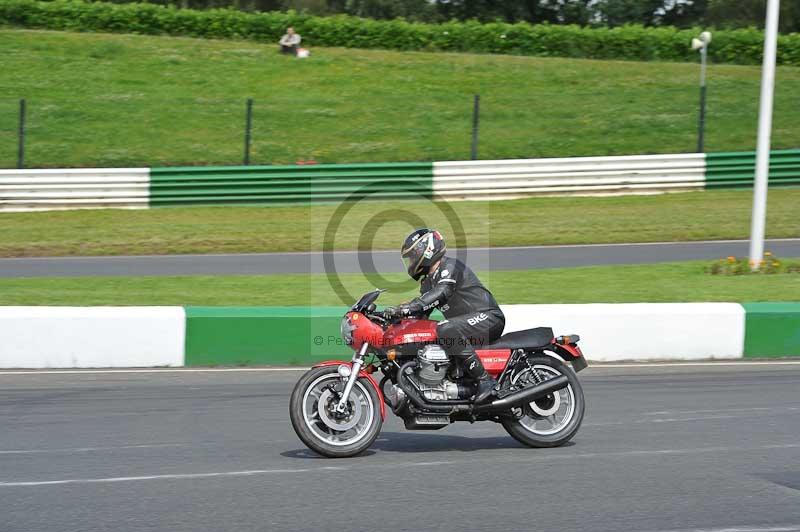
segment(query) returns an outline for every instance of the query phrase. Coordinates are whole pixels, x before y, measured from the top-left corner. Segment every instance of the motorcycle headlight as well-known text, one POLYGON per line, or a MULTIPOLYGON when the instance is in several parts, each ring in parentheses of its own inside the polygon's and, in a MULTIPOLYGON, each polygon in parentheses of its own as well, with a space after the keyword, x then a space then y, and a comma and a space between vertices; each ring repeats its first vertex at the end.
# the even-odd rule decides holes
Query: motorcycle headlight
POLYGON ((341 336, 343 340, 346 345, 352 345, 353 341, 353 336, 352 334, 355 327, 351 321, 349 315, 345 315, 341 321, 340 330, 341 336))

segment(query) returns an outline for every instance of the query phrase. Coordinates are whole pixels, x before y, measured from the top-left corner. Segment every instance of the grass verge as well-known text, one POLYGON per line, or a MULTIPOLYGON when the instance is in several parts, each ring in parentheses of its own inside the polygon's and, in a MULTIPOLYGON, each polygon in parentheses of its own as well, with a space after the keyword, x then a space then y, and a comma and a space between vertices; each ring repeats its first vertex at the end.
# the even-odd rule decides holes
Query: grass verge
MULTIPOLYGON (((720 301, 739 302, 800 300, 800 273, 751 276, 713 276, 704 272, 709 262, 692 261, 652 265, 607 266, 483 273, 479 275, 502 304, 528 303, 663 302, 720 301)), ((324 275, 276 275, 270 276, 115 277, 0 279, 0 305, 197 305, 230 306, 344 306, 324 275)), ((374 288, 362 275, 342 275, 345 287, 355 296, 374 288)), ((415 295, 413 284, 409 282, 407 291, 384 294, 381 304, 396 303, 415 295)), ((385 276, 391 282, 406 280, 402 274, 385 276)))
MULTIPOLYGON (((334 249, 396 249, 410 230, 409 224, 398 221, 380 225, 380 220, 401 209, 420 217, 427 225, 438 228, 455 244, 454 220, 464 227, 466 245, 473 247, 700 240, 745 238, 749 236, 752 195, 751 191, 713 190, 697 192, 649 196, 589 197, 544 197, 492 202, 451 202, 454 215, 446 216, 428 201, 363 202, 340 220, 340 230, 331 238, 334 249)), ((321 250, 329 222, 338 218, 336 205, 282 207, 206 207, 166 208, 137 211, 115 210, 37 212, 0 214, 0 257, 37 256, 264 252, 321 250)), ((768 200, 767 235, 772 238, 800 236, 800 188, 770 190, 768 200)))
MULTIPOLYGON (((304 61, 278 55, 273 44, 184 38, 1 29, 0 38, 5 76, 0 91, 0 168, 16 165, 16 130, 18 98, 28 99, 27 167, 99 166, 110 167, 241 163, 245 99, 254 98, 252 163, 281 164, 314 157, 319 162, 338 162, 459 160, 469 158, 472 97, 481 94, 481 123, 479 154, 482 159, 560 156, 690 152, 696 148, 697 64, 615 61, 345 49, 312 47, 312 57, 304 61)), ((754 149, 756 138, 760 66, 709 65, 706 150, 729 151, 754 149)), ((778 67, 772 140, 774 148, 800 147, 800 67, 778 67)))

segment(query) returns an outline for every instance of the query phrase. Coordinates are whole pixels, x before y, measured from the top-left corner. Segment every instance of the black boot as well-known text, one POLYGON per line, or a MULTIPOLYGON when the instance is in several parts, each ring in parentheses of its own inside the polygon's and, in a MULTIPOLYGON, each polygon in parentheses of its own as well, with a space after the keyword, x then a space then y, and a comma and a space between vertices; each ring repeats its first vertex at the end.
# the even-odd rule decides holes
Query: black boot
POLYGON ((493 393, 493 389, 496 384, 496 380, 487 373, 479 357, 473 352, 465 358, 465 366, 467 374, 477 382, 477 389, 475 394, 474 403, 479 404, 486 402, 493 393))

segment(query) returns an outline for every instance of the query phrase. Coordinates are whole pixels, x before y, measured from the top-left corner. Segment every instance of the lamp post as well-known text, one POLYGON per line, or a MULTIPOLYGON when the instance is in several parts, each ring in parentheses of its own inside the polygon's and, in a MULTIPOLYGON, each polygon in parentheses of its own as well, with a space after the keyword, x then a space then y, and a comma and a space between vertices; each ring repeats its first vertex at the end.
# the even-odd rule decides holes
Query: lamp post
POLYGON ((767 6, 761 87, 755 175, 749 256, 750 269, 758 270, 763 260, 767 195, 770 151, 770 139, 771 135, 776 56, 779 10, 779 0, 768 0, 767 6))
POLYGON ((700 88, 700 99, 699 114, 698 133, 697 152, 700 153, 704 152, 704 139, 705 117, 706 95, 706 75, 707 53, 708 46, 711 41, 711 32, 705 31, 700 34, 699 38, 693 38, 691 46, 693 50, 699 50, 701 59, 700 88))

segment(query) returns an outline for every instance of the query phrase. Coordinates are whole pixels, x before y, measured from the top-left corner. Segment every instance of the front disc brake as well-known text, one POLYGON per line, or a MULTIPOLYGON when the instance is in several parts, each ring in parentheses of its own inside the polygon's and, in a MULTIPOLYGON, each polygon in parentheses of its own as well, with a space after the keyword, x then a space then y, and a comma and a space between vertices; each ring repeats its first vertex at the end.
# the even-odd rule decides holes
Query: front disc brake
POLYGON ((332 415, 332 411, 338 402, 338 397, 327 388, 320 396, 318 403, 318 409, 320 420, 328 427, 337 431, 346 431, 356 426, 361 417, 361 405, 359 401, 354 401, 351 396, 348 402, 348 411, 345 417, 339 418, 332 415))

